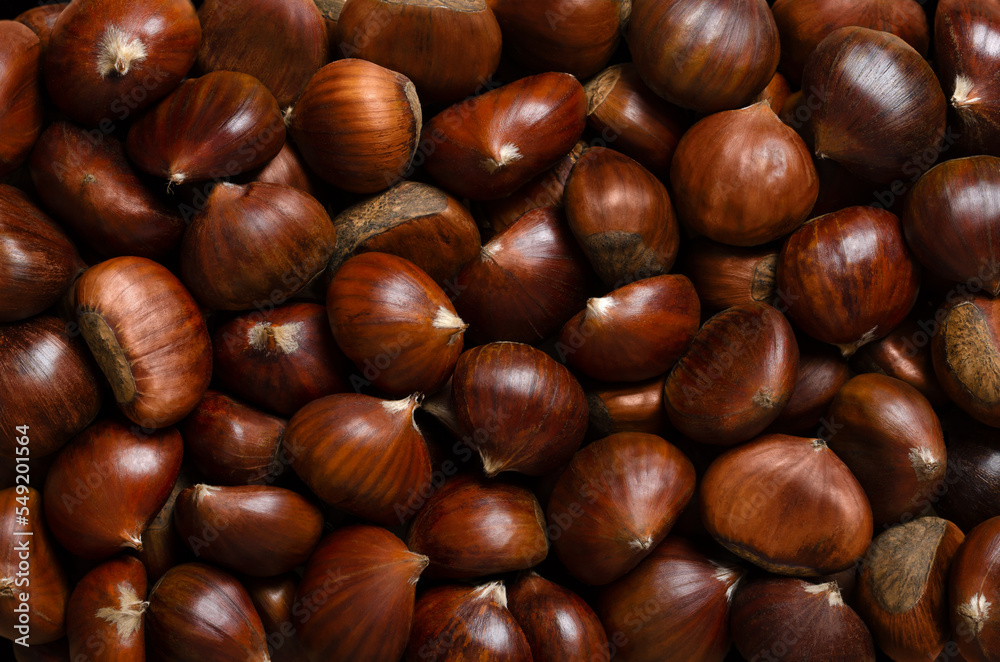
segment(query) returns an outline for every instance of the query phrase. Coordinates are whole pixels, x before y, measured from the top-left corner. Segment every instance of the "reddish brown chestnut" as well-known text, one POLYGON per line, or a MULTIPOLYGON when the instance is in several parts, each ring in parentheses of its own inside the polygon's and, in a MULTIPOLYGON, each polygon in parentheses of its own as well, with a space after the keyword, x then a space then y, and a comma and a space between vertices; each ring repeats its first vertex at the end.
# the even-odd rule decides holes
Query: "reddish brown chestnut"
POLYGON ((371 383, 389 395, 401 396, 416 392, 432 393, 440 389, 449 378, 462 351, 464 333, 468 325, 459 317, 444 291, 421 269, 406 259, 385 253, 371 252, 358 255, 346 261, 335 274, 327 291, 327 306, 331 329, 339 347, 366 375, 372 373, 371 383))
POLYGON ((320 196, 315 175, 308 169, 299 153, 290 142, 286 142, 276 156, 258 170, 250 174, 253 181, 267 183, 280 184, 298 189, 314 197, 320 196))
POLYGON ((454 373, 452 399, 458 422, 468 436, 466 443, 479 453, 488 477, 504 471, 516 471, 530 475, 541 475, 564 465, 579 447, 586 429, 588 411, 586 397, 578 382, 567 369, 539 350, 519 343, 493 343, 467 351, 460 357, 454 373))
POLYGON ((77 323, 96 360, 110 383, 119 407, 132 421, 149 430, 173 425, 193 410, 207 389, 212 374, 211 345, 205 322, 194 300, 178 279, 164 267, 145 258, 120 257, 111 259, 88 269, 76 283, 75 296, 77 323))
POLYGON ((609 659, 608 639, 600 621, 590 606, 573 592, 542 577, 533 571, 529 571, 513 582, 507 591, 508 609, 514 617, 530 646, 533 660, 545 660, 551 662, 570 662, 583 659, 588 662, 603 662, 609 659))
POLYGON ((698 441, 722 445, 731 445, 745 441, 758 434, 774 421, 790 398, 795 384, 799 354, 793 331, 784 316, 774 308, 764 303, 754 302, 732 307, 716 315, 705 323, 669 375, 664 386, 664 405, 671 422, 681 433, 698 441))
POLYGON ((751 442, 729 450, 713 462, 703 477, 699 491, 702 519, 707 530, 730 551, 772 572, 796 576, 817 576, 843 571, 863 555, 872 537, 872 511, 864 491, 847 467, 821 440, 774 434, 761 436, 751 442))
POLYGON ((1000 351, 1000 300, 978 295, 953 297, 954 301, 948 305, 944 314, 940 317, 940 328, 932 341, 932 357, 935 373, 943 389, 954 402, 976 419, 994 427, 1000 427, 1000 376, 994 367, 1000 351))
MULTIPOLYGON (((776 419, 768 428, 768 432, 783 432, 794 434, 816 429, 820 425, 833 399, 850 377, 850 370, 846 362, 835 347, 818 342, 806 337, 798 337, 797 342, 800 350, 797 374, 791 397, 776 419)), ((828 425, 832 427, 834 422, 828 420, 828 425)))
POLYGON ((160 430, 147 434, 131 430, 123 423, 103 419, 92 425, 66 445, 54 462, 46 478, 44 493, 46 515, 56 539, 75 555, 90 559, 105 559, 125 548, 142 550, 141 534, 167 500, 180 470, 183 448, 181 437, 174 429, 160 430))
POLYGON ((780 73, 775 73, 770 82, 756 99, 760 101, 766 101, 776 115, 780 115, 782 109, 789 96, 791 95, 791 88, 787 79, 780 73))
POLYGON ((0 107, 0 176, 8 174, 20 165, 27 157, 42 128, 42 102, 39 75, 42 47, 39 39, 31 29, 22 23, 13 21, 0 21, 0 99, 4 99, 0 107))
POLYGON ((427 575, 457 579, 469 579, 534 567, 547 556, 549 544, 543 512, 535 496, 525 488, 501 482, 463 475, 452 479, 430 497, 410 525, 407 544, 414 552, 428 556, 431 560, 427 575))
POLYGON ((299 604, 295 602, 295 595, 300 577, 294 573, 286 574, 268 578, 244 578, 243 583, 262 622, 266 635, 271 662, 299 662, 308 658, 300 643, 293 610, 299 604))
POLYGON ((551 522, 549 535, 556 555, 576 578, 588 584, 606 584, 620 578, 633 568, 664 539, 695 492, 695 469, 680 450, 660 437, 639 433, 619 433, 590 444, 577 453, 557 481, 547 506, 547 521, 551 522))
POLYGON ((177 531, 174 515, 177 498, 181 492, 194 484, 193 472, 183 467, 164 505, 142 533, 141 538, 142 548, 137 555, 146 568, 149 583, 156 583, 170 568, 193 559, 193 555, 177 531))
POLYGON ((970 532, 957 552, 951 564, 949 583, 949 607, 952 635, 966 661, 985 662, 1000 658, 1000 622, 997 609, 1000 599, 998 592, 1000 568, 1000 517, 995 517, 981 524, 970 532))
POLYGON ((737 247, 721 244, 704 239, 696 239, 686 243, 679 270, 692 281, 702 306, 707 310, 723 310, 735 305, 757 301, 771 304, 775 300, 776 280, 776 269, 779 247, 772 245, 753 247, 737 247))
POLYGON ((598 438, 621 432, 638 432, 661 435, 667 423, 663 403, 663 387, 665 375, 657 378, 634 384, 604 384, 596 385, 586 391, 589 409, 588 431, 593 432, 598 438))
POLYGON ((31 29, 39 37, 42 54, 47 49, 52 29, 59 16, 70 3, 66 2, 36 6, 26 10, 16 17, 15 20, 22 23, 31 29))
POLYGON ((66 618, 66 626, 71 659, 84 659, 95 662, 127 662, 133 660, 144 660, 145 642, 144 615, 150 603, 146 602, 147 578, 143 564, 134 557, 122 556, 98 566, 85 575, 76 586, 69 601, 66 618))

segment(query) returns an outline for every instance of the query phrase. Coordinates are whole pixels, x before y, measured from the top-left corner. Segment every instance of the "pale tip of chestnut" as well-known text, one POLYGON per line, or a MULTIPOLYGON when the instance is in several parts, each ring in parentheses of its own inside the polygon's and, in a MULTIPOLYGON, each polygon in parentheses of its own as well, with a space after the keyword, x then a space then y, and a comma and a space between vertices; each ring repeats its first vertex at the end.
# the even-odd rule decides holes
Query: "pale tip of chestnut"
POLYGON ((602 318, 610 309, 614 307, 615 301, 610 297, 601 297, 599 298, 590 298, 587 303, 587 317, 594 318, 602 318))
POLYGON ((728 586, 726 593, 727 601, 730 601, 745 573, 738 567, 710 560, 710 562, 715 568, 714 576, 716 580, 728 586))
POLYGON ((474 591, 473 598, 477 600, 481 599, 490 600, 496 603, 503 608, 507 609, 507 598, 506 589, 502 581, 495 581, 483 585, 479 587, 474 591))
POLYGON ((430 563, 430 558, 424 555, 416 554, 411 552, 410 556, 415 566, 414 572, 408 581, 409 585, 414 585, 418 582, 421 575, 430 563))
POLYGON ((651 536, 647 536, 643 538, 636 537, 636 538, 629 542, 629 547, 639 550, 649 550, 653 543, 651 536))
POLYGON ((206 497, 210 496, 215 492, 219 491, 219 488, 203 484, 196 484, 193 489, 193 497, 195 502, 199 503, 206 497))
POLYGON ((506 465, 505 463, 492 459, 484 450, 479 449, 479 453, 482 461, 485 475, 490 478, 494 477, 499 473, 505 469, 506 465))
POLYGON ((107 28, 100 44, 97 62, 98 73, 103 78, 107 78, 113 71, 122 76, 128 75, 133 64, 141 62, 147 57, 147 50, 142 41, 137 38, 131 38, 116 26, 112 25, 107 28))
POLYGON ((286 128, 290 127, 291 123, 293 119, 293 106, 288 106, 282 113, 282 118, 286 128))
POLYGON ((481 163, 482 167, 490 174, 495 174, 505 167, 523 158, 518 146, 512 143, 504 143, 499 149, 494 157, 483 159, 481 163))
POLYGON ((811 441, 811 445, 814 451, 821 451, 826 449, 828 447, 824 439, 816 438, 811 441))
POLYGON ((150 602, 141 600, 136 594, 131 586, 124 582, 118 585, 118 607, 102 607, 96 611, 96 617, 116 626, 118 637, 123 643, 133 636, 141 627, 143 615, 148 608, 150 602))
POLYGON ((840 350, 843 358, 848 359, 855 354, 860 347, 874 340, 878 337, 878 327, 876 326, 869 330, 859 339, 851 343, 843 344, 835 344, 840 350))
POLYGON ((269 356, 280 353, 285 354, 291 354, 299 349, 299 339, 303 325, 302 321, 283 325, 275 326, 268 322, 260 322, 249 329, 247 333, 248 344, 252 349, 263 352, 269 356))
POLYGON ((757 392, 752 399, 753 404, 758 407, 764 409, 771 409, 776 406, 777 402, 772 391, 765 388, 757 392))
POLYGON ((138 552, 143 552, 143 545, 139 534, 129 532, 123 535, 124 539, 125 539, 121 546, 122 547, 133 549, 138 552))
POLYGON ((15 581, 13 577, 4 577, 0 579, 0 597, 12 597, 14 594, 15 581))
POLYGON ((974 83, 971 79, 960 75, 956 77, 954 92, 951 99, 952 104, 956 109, 960 111, 981 101, 979 97, 975 96, 974 83))
POLYGON ((940 460, 934 455, 933 451, 927 448, 922 447, 920 448, 910 448, 908 455, 912 467, 918 478, 923 481, 930 480, 936 476, 940 465, 940 460))
POLYGON ((455 331, 450 338, 447 344, 451 345, 458 341, 468 326, 463 320, 454 313, 441 305, 438 309, 432 322, 432 326, 437 329, 450 330, 455 331))
POLYGON ((990 616, 992 605, 982 593, 974 595, 967 603, 958 606, 956 610, 967 628, 971 631, 973 635, 977 635, 981 632, 990 616))
POLYGON ((419 432, 419 428, 416 422, 416 411, 423 406, 425 397, 423 393, 415 393, 400 400, 391 401, 387 400, 382 401, 382 405, 386 412, 390 414, 396 414, 408 411, 410 415, 410 421, 413 429, 419 432))
POLYGON ((804 590, 808 593, 814 595, 821 595, 826 594, 828 603, 831 607, 843 606, 844 602, 838 585, 835 581, 826 583, 806 586, 804 590))
POLYGON ((629 25, 632 8, 633 0, 622 0, 620 5, 619 22, 620 30, 621 34, 625 34, 629 25))

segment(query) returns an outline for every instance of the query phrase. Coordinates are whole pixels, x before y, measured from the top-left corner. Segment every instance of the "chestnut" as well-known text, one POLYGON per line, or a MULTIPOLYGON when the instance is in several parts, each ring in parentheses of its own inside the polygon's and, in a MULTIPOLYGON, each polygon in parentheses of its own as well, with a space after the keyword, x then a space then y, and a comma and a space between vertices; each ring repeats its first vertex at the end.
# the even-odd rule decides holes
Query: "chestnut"
POLYGON ((273 94, 282 109, 292 104, 302 91, 310 78, 327 61, 328 45, 326 26, 322 15, 313 0, 256 0, 234 4, 226 0, 206 0, 197 11, 203 34, 196 63, 202 72, 233 71, 249 74, 261 81, 273 94))
POLYGON ((946 473, 946 452, 941 425, 929 402, 915 389, 906 383, 884 375, 866 374, 856 376, 846 383, 834 399, 827 414, 832 430, 827 444, 847 466, 865 490, 872 508, 874 525, 879 528, 907 521, 919 516, 946 473))
POLYGON ((1000 375, 993 367, 998 359, 1000 336, 1000 300, 981 295, 949 296, 953 299, 936 319, 940 320, 940 328, 931 341, 932 358, 935 373, 942 387, 952 401, 977 420, 994 427, 1000 427, 1000 375))
POLYGON ((464 333, 468 325, 459 317, 444 291, 421 269, 406 259, 385 253, 367 252, 349 259, 338 269, 327 290, 327 308, 334 337, 342 350, 366 375, 371 374, 370 382, 387 394, 401 396, 416 392, 432 393, 440 389, 449 378, 462 351, 464 333))
POLYGON ((821 91, 810 121, 816 156, 836 161, 858 175, 877 182, 890 182, 902 176, 909 177, 919 172, 927 154, 939 155, 945 130, 946 100, 932 68, 914 48, 895 35, 862 27, 843 27, 832 32, 819 43, 806 63, 802 84, 803 89, 821 91))
POLYGON ((189 563, 175 566, 150 590, 146 624, 147 649, 152 659, 179 662, 219 662, 236 659, 252 662, 268 662, 267 645, 262 624, 245 589, 232 575, 211 566, 199 563, 189 563))
POLYGON ((772 244, 753 247, 735 247, 699 238, 686 243, 681 259, 680 272, 687 276, 692 282, 704 309, 714 311, 723 310, 735 305, 757 301, 771 304, 775 301, 776 279, 776 269, 779 247, 772 244))
POLYGON ((663 403, 663 387, 665 375, 638 383, 614 384, 596 384, 586 390, 589 412, 588 432, 594 434, 599 438, 622 432, 637 432, 662 435, 667 423, 663 403))
POLYGON ((138 557, 146 568, 148 580, 151 584, 157 582, 170 568, 193 559, 194 555, 178 533, 174 515, 177 499, 182 491, 195 484, 194 472, 183 466, 164 505, 141 534, 140 538, 142 546, 138 553, 138 557))
POLYGON ((373 193, 389 187, 404 175, 416 150, 422 123, 422 110, 414 85, 406 76, 362 59, 346 59, 327 64, 314 74, 293 107, 284 114, 288 129, 306 162, 322 179, 345 190, 357 193, 373 193))
POLYGON ((731 599, 744 573, 736 567, 719 563, 703 554, 685 539, 670 537, 665 540, 629 574, 604 589, 597 599, 596 610, 609 637, 615 660, 626 662, 684 662, 692 660, 723 662, 731 646, 729 624, 731 599))
POLYGON ((830 659, 875 662, 876 654, 871 634, 859 615, 846 603, 836 582, 816 584, 793 578, 768 578, 750 582, 739 587, 733 600, 731 611, 732 636, 735 646, 746 659, 784 659, 793 660, 830 659))
POLYGON ((565 464, 581 444, 587 425, 587 402, 583 389, 568 370, 540 350, 524 344, 501 342, 477 347, 462 354, 455 368, 452 386, 453 407, 460 427, 466 434, 465 443, 478 453, 488 477, 504 471, 515 471, 529 475, 542 475, 565 464))
POLYGON ((244 578, 243 583, 262 622, 268 643, 268 649, 271 662, 300 662, 308 658, 300 643, 293 610, 298 606, 295 602, 295 595, 299 581, 299 576, 293 572, 268 578, 244 578))
POLYGON ((779 32, 765 0, 686 0, 633 0, 627 31, 627 38, 632 56, 641 76, 651 89, 671 103, 705 113, 710 113, 746 106, 766 87, 776 70, 779 60, 779 32))
POLYGON ((137 3, 126 0, 84 0, 72 3, 60 14, 53 27, 44 61, 43 76, 50 96, 56 105, 74 121, 87 126, 99 126, 104 133, 109 133, 117 121, 123 121, 154 103, 175 88, 195 62, 201 36, 201 28, 194 7, 189 0, 159 0, 137 3))
POLYGON ((265 183, 280 184, 293 187, 314 197, 320 197, 319 188, 316 176, 309 170, 299 152, 291 142, 286 142, 276 156, 260 168, 245 175, 241 178, 237 177, 236 181, 249 180, 265 183))
POLYGON ((596 379, 607 381, 639 381, 663 374, 675 363, 698 330, 700 319, 700 307, 697 295, 691 282, 684 275, 663 275, 642 279, 615 290, 603 297, 589 299, 586 309, 567 322, 559 336, 556 348, 569 365, 596 379))
POLYGON ((756 101, 766 101, 776 115, 780 115, 782 109, 788 97, 792 94, 790 85, 786 77, 777 71, 765 88, 757 97, 756 101))
POLYGON ((423 102, 429 104, 449 104, 477 92, 496 70, 501 56, 501 31, 496 18, 484 0, 447 0, 441 3, 421 0, 352 0, 344 5, 337 22, 339 40, 337 55, 370 61, 406 76, 413 82, 423 102))
POLYGON ((428 561, 426 557, 409 551, 402 541, 387 530, 372 526, 355 525, 341 528, 325 537, 310 558, 296 593, 293 611, 299 642, 311 661, 346 662, 352 660, 400 660, 407 645, 415 609, 415 586, 428 561), (365 614, 365 626, 360 628, 355 616, 365 614))
POLYGON ((765 101, 759 101, 748 107, 716 113, 698 122, 682 136, 674 154, 670 173, 671 189, 679 218, 694 231, 720 243, 741 246, 753 246, 767 243, 789 234, 808 218, 819 194, 819 181, 809 149, 796 132, 784 124, 765 101))
POLYGON ((347 379, 350 363, 336 344, 331 332, 325 306, 311 303, 293 303, 240 315, 218 327, 213 335, 214 374, 227 391, 260 408, 288 417, 313 400, 351 389, 347 379))
POLYGON ((947 470, 944 484, 934 492, 934 498, 930 500, 939 516, 951 521, 967 533, 986 520, 1000 515, 1000 430, 982 424, 960 411, 955 411, 941 419, 947 439, 947 470))
POLYGON ((57 302, 71 285, 78 274, 82 264, 75 248, 63 230, 38 209, 22 191, 5 184, 0 184, 0 246, 4 246, 0 258, 0 286, 6 294, 0 304, 0 323, 21 320, 37 315, 57 302))
POLYGON ((319 509, 298 493, 284 488, 260 485, 223 487, 199 484, 180 492, 175 508, 175 516, 178 532, 199 559, 218 564, 237 572, 253 576, 275 576, 290 571, 307 560, 321 537, 323 526, 323 516, 319 509))
POLYGON ((507 592, 507 605, 530 646, 533 660, 555 662, 571 662, 582 659, 588 662, 600 662, 609 660, 608 639, 600 620, 589 605, 575 593, 545 578, 530 570, 512 582, 507 592))
POLYGON ((105 559, 125 548, 142 550, 141 535, 167 500, 180 470, 183 446, 179 433, 171 428, 146 434, 115 420, 102 420, 93 424, 67 444, 58 455, 46 478, 44 492, 45 512, 55 538, 75 555, 90 559, 105 559))
POLYGON ((980 524, 969 533, 953 558, 949 574, 948 591, 948 601, 952 636, 964 658, 971 661, 985 661, 1000 658, 1000 622, 997 617, 996 605, 1000 603, 998 574, 1000 570, 1000 517, 994 517, 980 524))
POLYGON ((41 43, 37 35, 23 23, 5 20, 0 22, 0 98, 5 99, 0 112, 0 176, 6 175, 18 167, 28 156, 42 129, 42 100, 39 79, 39 73, 42 50, 41 43))
POLYGON ((481 246, 480 234, 474 218, 461 203, 443 191, 427 184, 403 181, 378 195, 363 201, 341 212, 333 220, 337 230, 337 240, 330 260, 329 271, 333 273, 354 254, 365 252, 381 252, 396 255, 412 262, 444 288, 452 282, 463 265, 477 256, 481 246))
POLYGON ((428 121, 421 135, 421 159, 417 159, 443 188, 459 197, 481 200, 500 198, 515 191, 571 150, 585 128, 587 103, 582 85, 573 76, 563 73, 549 72, 523 78, 446 109, 428 121))
POLYGON ((920 282, 918 265, 905 241, 899 219, 889 211, 868 207, 851 207, 810 220, 790 236, 782 247, 778 262, 778 293, 792 322, 812 337, 824 342, 838 345, 845 357, 850 357, 861 346, 886 335, 904 320, 915 302, 920 282))
POLYGON ((10 459, 20 452, 19 448, 30 443, 30 457, 34 460, 52 454, 94 420, 101 408, 102 392, 99 374, 82 339, 68 333, 65 323, 54 317, 40 316, 17 324, 0 324, 0 345, 4 350, 0 355, 0 399, 5 405, 0 411, 0 428, 11 435, 0 448, 0 456, 10 459), (14 435, 16 427, 29 424, 23 444, 17 442, 23 435, 14 435))
POLYGON ((404 658, 405 662, 417 662, 428 659, 452 662, 463 660, 503 660, 511 662, 529 662, 533 660, 532 651, 524 634, 508 609, 506 589, 502 582, 497 581, 477 586, 446 585, 433 588, 422 595, 417 602, 414 614, 413 627, 404 658))
POLYGON ((194 300, 178 279, 164 267, 148 259, 135 257, 119 257, 108 260, 88 269, 77 281, 75 288, 76 317, 81 332, 112 388, 119 408, 134 422, 147 429, 163 428, 175 424, 193 410, 207 389, 212 373, 211 345, 205 322, 194 300))
POLYGON ((810 429, 814 430, 821 424, 831 402, 850 377, 850 370, 846 362, 835 347, 823 344, 806 337, 797 338, 800 353, 796 380, 791 397, 774 422, 767 428, 768 432, 800 433, 810 429))
POLYGON ((712 463, 702 478, 699 494, 703 524, 714 538, 733 553, 769 571, 790 576, 814 577, 838 572, 849 567, 863 555, 872 537, 873 525, 871 506, 862 487, 847 467, 822 440, 771 433, 729 450, 712 463))
POLYGON ((130 127, 126 143, 127 154, 139 169, 149 174, 167 178, 169 187, 176 184, 233 176, 265 164, 277 155, 285 142, 286 129, 276 100, 267 88, 251 75, 228 71, 217 71, 186 81, 130 127))
POLYGON ((414 396, 398 401, 390 401, 359 394, 335 394, 318 399, 301 408, 289 421, 283 440, 283 452, 299 477, 325 502, 347 512, 390 526, 404 522, 405 503, 431 482, 431 462, 427 445, 413 418, 422 398, 414 396))
POLYGON ((470 579, 533 567, 546 558, 549 547, 544 514, 534 494, 525 488, 495 480, 486 480, 470 475, 460 475, 450 480, 428 498, 411 523, 407 538, 407 546, 413 551, 431 558, 427 575, 437 578, 470 579))
POLYGON ((64 2, 37 6, 27 9, 17 16, 14 20, 22 23, 31 29, 39 38, 42 54, 47 49, 53 26, 61 13, 70 3, 64 2))
POLYGON ((720 445, 731 445, 745 441, 758 434, 774 421, 790 398, 796 381, 799 352, 791 326, 780 312, 766 303, 755 302, 734 306, 715 315, 704 324, 668 376, 664 385, 664 405, 671 423, 683 434, 695 440, 720 445))
POLYGON ((150 603, 146 602, 147 578, 142 562, 131 556, 121 556, 101 564, 85 575, 75 587, 69 601, 66 616, 66 628, 69 641, 70 659, 105 660, 143 660, 145 650, 144 615, 150 603))
POLYGON ((601 585, 615 581, 632 569, 666 537, 675 521, 693 496, 695 489, 695 469, 680 450, 660 437, 641 433, 619 433, 590 444, 577 453, 557 480, 547 507, 547 519, 555 529, 549 533, 554 551, 565 567, 578 579, 588 584, 601 585))
POLYGON ((948 571, 965 535, 952 523, 935 517, 925 517, 887 530, 873 541, 865 556, 859 571, 857 601, 858 610, 871 630, 877 645, 894 660, 933 660, 942 652, 949 640, 949 616, 947 587, 948 571))
POLYGON ((609 286, 616 288, 636 280, 667 273, 673 265, 679 247, 679 229, 669 193, 660 181, 637 162, 615 151, 601 147, 593 147, 582 154, 574 166, 566 183, 564 202, 568 224, 598 276, 609 286))
POLYGON ((546 206, 530 210, 484 245, 478 255, 467 263, 449 288, 460 316, 471 325, 466 335, 472 343, 493 341, 538 342, 552 335, 586 303, 592 277, 585 258, 565 223, 562 212, 558 207, 546 206))

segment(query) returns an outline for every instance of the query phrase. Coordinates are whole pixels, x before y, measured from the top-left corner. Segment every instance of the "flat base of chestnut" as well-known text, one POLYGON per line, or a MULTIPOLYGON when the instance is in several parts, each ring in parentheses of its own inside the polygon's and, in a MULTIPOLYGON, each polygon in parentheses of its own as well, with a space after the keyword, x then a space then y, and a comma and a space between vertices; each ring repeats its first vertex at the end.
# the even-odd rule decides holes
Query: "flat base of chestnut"
POLYGON ((128 361, 113 330, 98 313, 87 312, 79 315, 78 322, 83 336, 98 364, 110 383, 117 402, 124 405, 130 402, 136 397, 137 387, 128 361))

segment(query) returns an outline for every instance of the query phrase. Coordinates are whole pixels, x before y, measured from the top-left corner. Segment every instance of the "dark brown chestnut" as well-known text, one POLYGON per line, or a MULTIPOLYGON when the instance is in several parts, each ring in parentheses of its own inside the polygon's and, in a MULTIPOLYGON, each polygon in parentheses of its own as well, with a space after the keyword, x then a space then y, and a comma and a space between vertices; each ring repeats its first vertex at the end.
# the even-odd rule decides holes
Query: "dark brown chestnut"
POLYGON ((178 533, 174 516, 176 501, 181 492, 194 484, 196 479, 194 472, 183 465, 181 471, 164 505, 142 533, 141 538, 142 548, 138 553, 138 558, 144 563, 149 583, 156 583, 170 568, 193 559, 193 554, 178 533))
POLYGON ((608 639, 601 623, 591 607, 581 598, 571 591, 544 578, 530 570, 514 581, 507 591, 508 609, 514 617, 530 646, 533 660, 553 662, 570 662, 581 660, 588 662, 606 662, 609 658, 608 639))
POLYGON ((282 575, 266 578, 247 577, 242 582, 247 591, 262 622, 268 643, 269 654, 271 662, 300 662, 308 658, 300 643, 295 618, 292 612, 300 604, 295 602, 295 596, 300 577, 294 573, 287 573, 282 575))
POLYGON ((718 445, 731 445, 745 441, 758 434, 774 421, 790 398, 796 381, 799 353, 792 328, 782 314, 768 304, 755 302, 734 306, 717 314, 704 324, 668 376, 664 386, 664 404, 671 423, 683 434, 695 440, 718 445))
POLYGON ((994 367, 1000 357, 1000 300, 981 295, 956 296, 952 294, 943 314, 939 316, 940 328, 933 338, 931 346, 934 369, 939 382, 952 401, 976 419, 992 427, 1000 427, 1000 374, 994 367))
POLYGON ((685 244, 679 271, 688 277, 692 282, 704 309, 713 311, 722 310, 735 305, 757 301, 771 304, 775 301, 776 279, 776 269, 779 247, 774 245, 751 247, 735 247, 699 238, 685 244))
POLYGON ((807 337, 798 337, 797 342, 799 349, 799 358, 797 374, 791 397, 774 422, 767 428, 768 432, 802 433, 808 430, 814 431, 821 423, 831 402, 850 377, 850 370, 847 363, 835 347, 818 342, 807 337))
POLYGON ((949 574, 948 599, 952 635, 963 657, 970 662, 986 662, 1000 658, 1000 627, 996 605, 1000 604, 1000 580, 998 562, 1000 555, 1000 517, 995 517, 981 524, 971 531, 953 558, 949 574))
POLYGON ((758 101, 766 101, 776 115, 780 115, 782 109, 789 96, 791 95, 791 87, 786 77, 779 72, 774 75, 771 80, 757 98, 758 101))
POLYGON ((18 167, 27 157, 42 128, 42 100, 39 76, 42 48, 39 38, 28 26, 20 22, 4 20, 0 22, 0 98, 4 99, 0 110, 0 176, 8 174, 18 167))
POLYGON ((947 441, 947 471, 944 484, 935 490, 932 502, 937 513, 942 517, 954 523, 967 533, 986 520, 1000 515, 1000 430, 982 424, 960 411, 954 411, 941 417, 947 441))
MULTIPOLYGON (((259 169, 248 174, 250 179, 258 182, 280 184, 298 189, 314 197, 320 197, 320 192, 316 176, 309 170, 299 152, 290 142, 286 142, 276 156, 259 169)), ((236 181, 242 181, 242 178, 235 178, 236 181)))
POLYGON ((17 16, 14 20, 22 23, 31 29, 38 36, 43 54, 47 49, 52 30, 59 16, 69 4, 69 2, 40 5, 28 9, 17 16))
POLYGON ((96 662, 143 660, 145 649, 144 615, 149 605, 147 601, 147 575, 142 563, 132 556, 121 556, 101 564, 85 575, 75 587, 69 601, 66 618, 66 625, 71 660, 80 659, 96 662))
POLYGON ((621 432, 639 432, 651 434, 662 435, 667 424, 666 416, 663 406, 663 387, 665 375, 653 379, 631 384, 601 384, 593 385, 586 390, 589 410, 588 433, 593 433, 598 438, 621 432))

